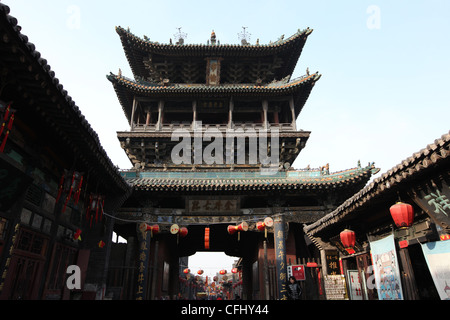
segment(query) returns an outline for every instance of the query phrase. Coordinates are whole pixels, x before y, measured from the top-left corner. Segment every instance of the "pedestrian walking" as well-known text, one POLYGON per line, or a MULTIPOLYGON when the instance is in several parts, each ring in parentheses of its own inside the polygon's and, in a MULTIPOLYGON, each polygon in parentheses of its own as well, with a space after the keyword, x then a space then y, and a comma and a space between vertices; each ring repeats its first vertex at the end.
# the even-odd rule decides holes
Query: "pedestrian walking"
POLYGON ((290 276, 289 278, 289 282, 287 286, 288 299, 291 300, 300 300, 300 297, 302 293, 302 290, 295 277, 294 276, 290 276))

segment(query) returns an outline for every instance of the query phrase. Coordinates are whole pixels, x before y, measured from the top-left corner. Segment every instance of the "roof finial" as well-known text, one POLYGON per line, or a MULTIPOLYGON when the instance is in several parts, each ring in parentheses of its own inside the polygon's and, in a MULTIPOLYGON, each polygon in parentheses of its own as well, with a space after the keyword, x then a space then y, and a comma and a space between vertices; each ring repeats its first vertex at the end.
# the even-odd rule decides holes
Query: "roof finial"
POLYGON ((178 28, 178 33, 176 34, 174 34, 174 38, 177 40, 176 44, 179 45, 185 44, 184 43, 184 39, 188 38, 186 33, 182 33, 181 30, 182 27, 178 27, 177 30, 178 28))
POLYGON ((239 39, 241 40, 241 44, 244 45, 248 45, 249 43, 251 34, 246 32, 247 27, 243 27, 242 26, 243 32, 239 33, 238 34, 239 39))
POLYGON ((215 30, 212 30, 211 37, 211 45, 215 45, 216 43, 216 35, 214 31, 215 30))

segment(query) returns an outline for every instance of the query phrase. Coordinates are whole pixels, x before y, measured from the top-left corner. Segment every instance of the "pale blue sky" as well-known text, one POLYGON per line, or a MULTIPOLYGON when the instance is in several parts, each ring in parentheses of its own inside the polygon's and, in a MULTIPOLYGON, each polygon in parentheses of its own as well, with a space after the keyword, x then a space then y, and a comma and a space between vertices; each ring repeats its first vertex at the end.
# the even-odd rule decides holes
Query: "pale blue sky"
POLYGON ((23 32, 47 61, 100 138, 101 142, 114 164, 125 170, 131 166, 116 137, 116 132, 129 129, 122 110, 111 84, 105 77, 110 72, 117 73, 120 67, 125 76, 133 77, 114 26, 130 27, 133 33, 141 37, 146 34, 152 41, 168 43, 180 26, 187 35, 186 43, 206 43, 213 29, 221 43, 239 44, 238 34, 244 25, 251 36, 250 42, 255 43, 257 39, 263 44, 276 40, 283 34, 287 37, 306 27, 314 29, 304 48, 293 77, 303 75, 307 67, 313 72, 318 71, 322 74, 297 121, 298 127, 312 132, 310 139, 294 164, 295 168, 318 167, 330 162, 330 171, 337 171, 355 167, 359 159, 363 165, 373 161, 381 170, 380 175, 449 131, 450 107, 450 91, 448 78, 450 74, 450 1, 443 0, 349 1, 234 1, 166 1, 42 0, 2 1, 11 8, 11 14, 17 18, 23 32))
POLYGON ((322 75, 297 121, 300 128, 312 131, 311 137, 294 165, 298 168, 317 167, 329 163, 331 172, 356 167, 358 159, 363 165, 373 161, 381 170, 381 174, 433 141, 449 130, 450 96, 448 76, 450 72, 450 1, 437 1, 245 1, 98 1, 15 0, 3 2, 10 6, 12 15, 18 19, 24 33, 48 61, 52 68, 99 136, 103 146, 114 163, 123 168, 129 168, 130 164, 116 137, 116 131, 129 129, 113 88, 105 76, 110 72, 117 73, 120 67, 126 76, 133 77, 114 26, 130 27, 133 33, 139 36, 147 35, 153 41, 168 43, 180 26, 187 35, 186 43, 206 43, 213 28, 221 43, 239 43, 238 34, 245 25, 254 44, 258 38, 262 44, 277 40, 283 34, 287 37, 306 27, 314 29, 306 44, 293 77, 303 75, 307 67, 313 72, 319 71, 322 75), (378 29, 369 29, 367 24, 374 16, 371 6, 379 11, 378 29))

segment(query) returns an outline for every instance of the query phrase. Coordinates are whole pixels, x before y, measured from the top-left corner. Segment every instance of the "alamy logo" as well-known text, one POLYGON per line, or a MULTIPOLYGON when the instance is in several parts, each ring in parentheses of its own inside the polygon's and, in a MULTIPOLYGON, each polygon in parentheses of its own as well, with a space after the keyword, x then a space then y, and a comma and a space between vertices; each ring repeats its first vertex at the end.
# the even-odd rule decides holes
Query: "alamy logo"
POLYGON ((71 275, 67 277, 66 283, 68 290, 81 289, 81 271, 79 266, 75 265, 69 265, 66 272, 66 273, 71 275))
POLYGON ((180 141, 171 151, 171 159, 173 163, 178 165, 182 164, 197 165, 205 163, 209 165, 218 164, 261 164, 261 173, 271 174, 278 171, 279 163, 280 159, 279 154, 279 129, 277 128, 255 130, 254 128, 249 128, 227 129, 222 131, 214 127, 202 128, 202 121, 195 122, 193 133, 186 129, 179 128, 173 131, 171 137, 171 141, 180 141), (245 148, 248 140, 248 153, 245 148), (207 145, 203 149, 205 141, 207 145), (224 146, 226 151, 224 154, 224 146))

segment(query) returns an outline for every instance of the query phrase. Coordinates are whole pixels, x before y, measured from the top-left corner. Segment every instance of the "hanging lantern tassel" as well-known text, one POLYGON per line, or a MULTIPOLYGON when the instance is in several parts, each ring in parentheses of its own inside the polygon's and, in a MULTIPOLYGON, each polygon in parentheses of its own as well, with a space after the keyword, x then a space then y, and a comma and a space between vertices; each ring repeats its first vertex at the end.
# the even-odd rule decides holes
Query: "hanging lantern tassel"
POLYGON ((58 192, 56 199, 56 202, 57 204, 61 196, 63 190, 63 186, 64 182, 65 174, 63 174, 60 180, 58 192))
POLYGON ((95 216, 95 221, 97 224, 98 220, 98 213, 100 206, 99 199, 100 201, 98 194, 97 197, 96 205, 95 216))
POLYGON ((97 223, 98 219, 97 221, 98 214, 100 211, 100 215, 99 219, 100 221, 102 220, 103 212, 104 200, 104 196, 100 195, 98 195, 97 202, 97 206, 95 218, 97 223))
MULTIPOLYGON (((12 130, 12 126, 14 119, 14 113, 12 113, 11 118, 10 116, 9 120, 6 133, 4 138, 0 147, 0 153, 2 153, 6 144, 6 142, 8 138, 11 128, 12 130)), ((3 122, 2 129, 3 131, 4 124, 3 122)))
POLYGON ((74 173, 72 175, 72 180, 71 180, 69 192, 66 198, 62 212, 65 212, 66 207, 69 200, 71 196, 73 189, 74 182, 76 173, 74 170, 74 173))
POLYGON ((92 225, 95 215, 95 223, 102 220, 104 203, 104 196, 96 194, 91 194, 89 198, 89 204, 86 210, 86 220, 89 221, 90 227, 92 227, 92 225), (100 212, 100 217, 99 215, 100 212))
POLYGON ((79 184, 78 182, 78 187, 74 197, 75 204, 78 204, 81 192, 81 189, 83 181, 83 176, 81 176, 80 179, 79 184))
MULTIPOLYGON (((9 113, 11 108, 10 105, 8 105, 5 110, 5 113, 3 119, 2 124, 0 128, 0 136, 1 136, 4 130, 6 122, 8 119, 9 113)), ((0 102, 0 106, 2 106, 1 101, 0 102)))

